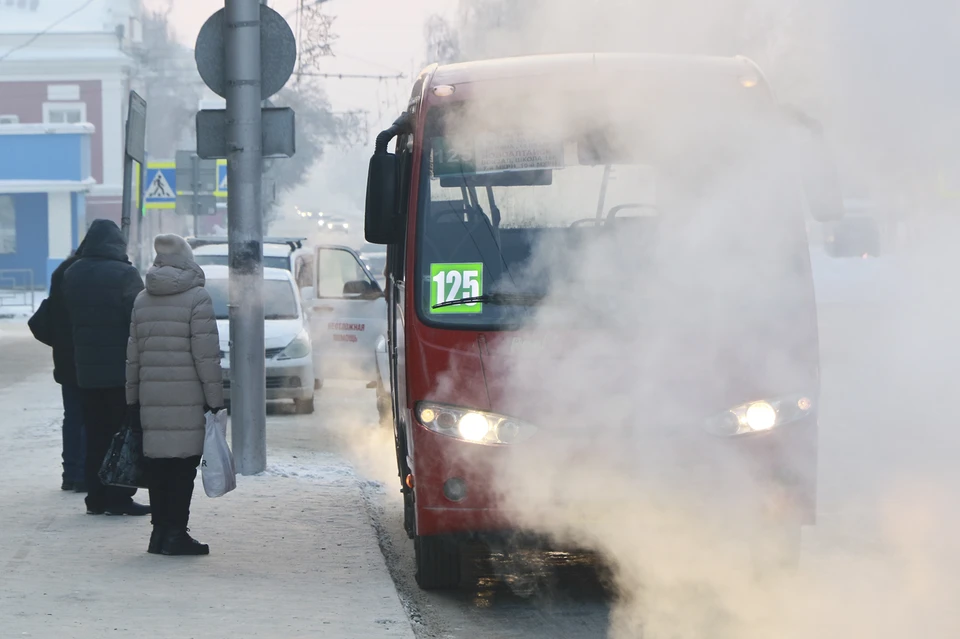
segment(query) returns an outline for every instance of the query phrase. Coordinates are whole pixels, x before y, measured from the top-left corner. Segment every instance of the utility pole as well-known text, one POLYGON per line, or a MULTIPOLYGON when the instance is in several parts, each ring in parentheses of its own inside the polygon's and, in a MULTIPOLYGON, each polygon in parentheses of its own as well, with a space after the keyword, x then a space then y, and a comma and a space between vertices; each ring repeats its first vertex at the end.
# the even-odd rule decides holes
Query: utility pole
POLYGON ((256 0, 225 0, 225 41, 228 199, 228 232, 230 271, 230 337, 232 432, 233 449, 239 473, 247 475, 262 472, 266 466, 264 309, 262 291, 262 248, 263 236, 261 179, 262 165, 261 66, 260 3, 256 0))
POLYGON ((295 152, 295 114, 291 108, 261 108, 262 101, 279 92, 289 79, 296 63, 296 41, 290 28, 280 15, 259 0, 225 0, 225 8, 212 15, 200 30, 194 52, 199 72, 207 87, 226 100, 226 109, 201 109, 197 114, 197 156, 206 160, 225 158, 227 162, 228 235, 230 279, 229 301, 231 402, 233 410, 232 443, 238 472, 247 475, 260 473, 266 468, 266 407, 262 246, 263 238, 262 175, 264 157, 292 157, 295 152))

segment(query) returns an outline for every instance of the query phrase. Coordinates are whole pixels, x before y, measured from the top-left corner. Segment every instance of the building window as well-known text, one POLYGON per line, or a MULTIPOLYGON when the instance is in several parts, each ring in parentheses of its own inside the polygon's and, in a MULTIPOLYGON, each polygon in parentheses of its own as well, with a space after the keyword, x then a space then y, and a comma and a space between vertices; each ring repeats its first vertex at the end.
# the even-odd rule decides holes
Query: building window
POLYGON ((84 102, 48 102, 43 104, 43 122, 49 124, 73 124, 87 122, 86 105, 84 102))
POLYGON ((9 115, 5 114, 0 116, 0 125, 7 124, 19 124, 19 115, 9 115))
POLYGON ((16 213, 13 198, 9 196, 0 196, 0 254, 9 254, 16 253, 17 248, 16 241, 16 213))

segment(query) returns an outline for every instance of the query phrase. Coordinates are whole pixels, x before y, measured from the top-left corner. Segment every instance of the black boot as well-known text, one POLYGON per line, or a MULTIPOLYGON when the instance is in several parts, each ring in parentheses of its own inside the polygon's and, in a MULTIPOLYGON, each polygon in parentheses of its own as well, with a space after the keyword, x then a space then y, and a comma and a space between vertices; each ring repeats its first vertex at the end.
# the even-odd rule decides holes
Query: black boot
POLYGON ((166 535, 166 528, 162 525, 155 524, 152 530, 147 552, 151 554, 161 554, 163 545, 164 538, 166 535))
POLYGON ((110 506, 105 508, 106 515, 118 516, 122 515, 135 516, 143 516, 151 514, 151 507, 148 505, 140 504, 132 501, 125 504, 110 506))
POLYGON ((71 491, 75 489, 75 484, 73 481, 66 479, 62 479, 61 488, 62 491, 71 491))
POLYGON ((188 556, 209 555, 209 546, 201 543, 194 539, 188 534, 188 530, 184 528, 167 530, 162 542, 161 551, 162 555, 175 556, 188 556))

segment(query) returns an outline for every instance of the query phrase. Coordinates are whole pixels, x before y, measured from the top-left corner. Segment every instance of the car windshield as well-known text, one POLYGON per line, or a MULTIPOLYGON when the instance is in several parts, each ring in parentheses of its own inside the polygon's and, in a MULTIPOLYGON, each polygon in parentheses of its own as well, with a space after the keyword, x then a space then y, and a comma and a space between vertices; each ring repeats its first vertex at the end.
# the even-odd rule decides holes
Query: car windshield
MULTIPOLYGON (((228 255, 195 255, 195 262, 199 265, 223 265, 225 266, 229 264, 228 255)), ((290 270, 290 261, 287 257, 277 256, 263 256, 263 267, 268 268, 280 268, 286 270, 290 270)))
MULTIPOLYGON (((569 282, 582 267, 575 255, 598 254, 597 243, 602 243, 607 266, 621 264, 598 276, 611 286, 637 268, 645 254, 668 254, 675 263, 709 264, 733 244, 721 239, 717 227, 732 238, 789 235, 789 262, 806 250, 798 176, 788 171, 776 152, 773 118, 761 119, 755 104, 713 113, 686 103, 656 112, 638 108, 622 119, 613 114, 579 120, 556 128, 505 126, 471 119, 465 106, 434 108, 428 113, 418 205, 417 295, 421 316, 430 323, 490 328, 519 319, 560 282, 569 282), (710 238, 693 253, 686 238, 699 235, 710 238), (703 214, 707 208, 718 211, 710 219, 703 214)), ((702 273, 702 287, 711 285, 708 267, 702 273)))
MULTIPOLYGON (((280 280, 264 279, 263 284, 263 291, 264 313, 266 320, 280 320, 295 319, 299 317, 298 303, 291 283, 286 280, 280 280)), ((205 287, 211 295, 217 319, 229 319, 229 312, 228 308, 229 296, 228 280, 222 279, 207 279, 205 287)))

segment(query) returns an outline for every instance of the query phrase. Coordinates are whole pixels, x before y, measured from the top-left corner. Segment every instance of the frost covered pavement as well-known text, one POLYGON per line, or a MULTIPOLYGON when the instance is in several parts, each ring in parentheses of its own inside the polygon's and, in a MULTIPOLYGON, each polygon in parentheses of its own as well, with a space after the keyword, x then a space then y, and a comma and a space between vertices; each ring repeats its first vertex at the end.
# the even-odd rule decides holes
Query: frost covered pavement
MULTIPOLYGON (((351 466, 335 453, 271 450, 267 474, 254 477, 239 477, 237 490, 219 499, 206 498, 198 477, 191 514, 191 527, 197 538, 211 545, 211 556, 197 558, 156 556, 145 553, 150 531, 149 518, 86 516, 82 495, 60 492, 60 396, 49 370, 49 350, 32 342, 24 327, 7 324, 0 337, 4 374, 0 375, 0 487, 0 573, 0 635, 7 637, 66 637, 81 639, 109 636, 272 638, 317 637, 413 637, 410 626, 389 576, 361 497, 359 482, 351 466)), ((139 491, 136 500, 146 502, 146 491, 139 491)))

